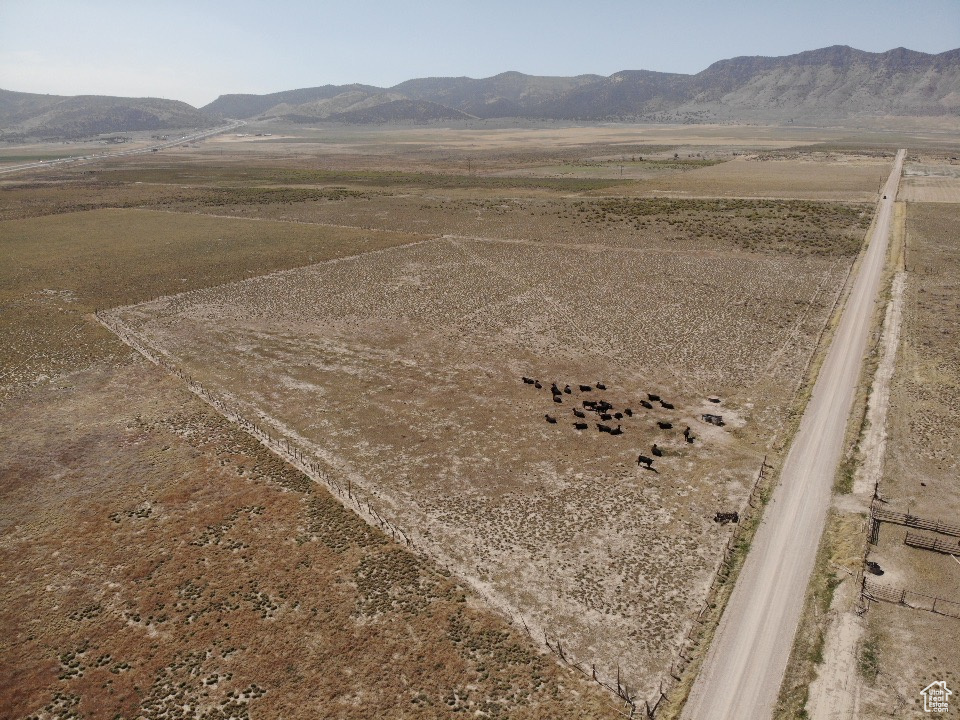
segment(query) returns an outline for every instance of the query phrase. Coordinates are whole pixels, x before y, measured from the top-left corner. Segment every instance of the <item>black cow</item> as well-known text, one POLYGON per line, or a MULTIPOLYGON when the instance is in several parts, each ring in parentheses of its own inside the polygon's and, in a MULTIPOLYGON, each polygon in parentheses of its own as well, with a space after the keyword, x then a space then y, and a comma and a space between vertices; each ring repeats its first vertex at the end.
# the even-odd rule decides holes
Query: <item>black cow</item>
POLYGON ((585 418, 585 413, 582 411, 577 409, 573 409, 573 413, 576 417, 581 418, 585 418))
POLYGON ((582 404, 585 408, 594 409, 597 403, 597 401, 592 401, 584 400, 582 404))
POLYGON ((648 393, 648 400, 652 402, 658 402, 661 400, 660 396, 656 394, 648 393))
POLYGON ((707 397, 708 401, 716 404, 721 402, 721 399, 718 397, 707 397))
POLYGON ((556 384, 557 383, 553 383, 551 386, 551 390, 552 394, 557 395, 561 394, 561 391, 556 384))
POLYGON ((637 459, 637 465, 645 464, 648 469, 652 469, 653 459, 648 457, 641 454, 637 459))
POLYGON ((668 409, 675 409, 673 404, 661 400, 660 403, 663 408, 668 409))
POLYGON ((611 430, 610 433, 612 435, 619 435, 623 434, 623 430, 619 424, 616 428, 611 430))
POLYGON ((640 403, 644 408, 648 409, 652 409, 653 407, 651 403, 645 400, 641 400, 640 403))
POLYGON ((588 424, 586 423, 575 422, 573 425, 574 426, 576 430, 584 430, 588 428, 588 424))
POLYGON ((540 389, 542 388, 542 384, 538 381, 536 381, 534 382, 535 388, 540 389))
POLYGON ((606 401, 602 401, 597 403, 597 407, 601 412, 606 411, 612 409, 612 404, 606 401))
POLYGON ((613 416, 614 418, 620 420, 623 418, 623 413, 617 412, 613 414, 613 416))
POLYGON ((552 400, 556 403, 561 404, 562 402, 562 396, 560 395, 554 395, 552 400))
POLYGON ((657 457, 662 457, 663 453, 662 449, 655 443, 654 443, 651 450, 652 454, 657 457))
POLYGON ((657 421, 657 424, 659 428, 665 430, 670 429, 673 427, 671 423, 667 421, 657 421))
POLYGON ((578 389, 582 392, 588 392, 592 391, 593 388, 591 386, 587 385, 580 384, 578 389))
POLYGON ((570 394, 573 392, 572 391, 569 385, 565 385, 563 392, 566 394, 570 394))
POLYGON ((611 433, 612 429, 609 426, 601 424, 602 423, 597 423, 597 427, 600 433, 611 433))
POLYGON ((709 414, 703 414, 702 418, 705 422, 719 426, 723 426, 724 424, 723 417, 719 415, 709 414))
POLYGON ((522 377, 522 379, 523 383, 528 384, 534 384, 535 380, 531 378, 527 377, 522 377))
POLYGON ((625 414, 629 417, 633 417, 633 412, 631 408, 625 408, 624 410, 624 414, 625 414))
POLYGON ((600 419, 604 421, 608 421, 612 419, 612 415, 608 413, 601 413, 600 415, 600 419))
POLYGON ((738 523, 739 521, 739 513, 735 511, 733 512, 717 512, 714 518, 714 521, 723 525, 729 522, 738 523))
POLYGON ((549 414, 545 414, 545 418, 547 422, 551 424, 555 424, 557 423, 557 419, 549 414))
POLYGON ((599 382, 597 383, 596 384, 596 388, 600 390, 606 390, 606 388, 605 384, 599 382))

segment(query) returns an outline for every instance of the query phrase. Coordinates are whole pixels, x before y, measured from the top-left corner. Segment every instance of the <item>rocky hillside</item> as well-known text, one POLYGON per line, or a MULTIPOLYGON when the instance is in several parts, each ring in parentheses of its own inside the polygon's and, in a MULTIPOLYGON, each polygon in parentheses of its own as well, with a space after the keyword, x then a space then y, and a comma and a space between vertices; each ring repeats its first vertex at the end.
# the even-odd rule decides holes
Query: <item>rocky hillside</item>
POLYGON ((882 116, 960 116, 960 49, 933 55, 900 48, 882 53, 868 53, 841 45, 782 57, 739 57, 720 61, 694 75, 626 70, 609 76, 543 77, 510 72, 483 79, 434 77, 408 80, 389 89, 357 84, 297 89, 263 95, 242 94, 224 95, 200 110, 181 102, 151 98, 40 95, 0 90, 0 140, 75 138, 115 132, 205 127, 222 119, 276 119, 299 123, 334 122, 354 123, 431 122, 473 118, 516 118, 602 121, 609 120, 660 122, 768 122, 841 123, 852 119, 882 116))
POLYGON ((832 121, 865 116, 892 115, 923 116, 960 114, 960 49, 934 55, 899 48, 883 53, 868 53, 841 45, 782 57, 741 57, 720 61, 694 75, 625 70, 609 76, 543 77, 510 72, 484 79, 458 78, 425 78, 406 81, 389 89, 358 85, 320 87, 265 95, 224 95, 202 109, 217 116, 238 118, 283 117, 304 122, 322 119, 364 122, 367 115, 351 104, 366 103, 370 106, 409 100, 415 102, 394 104, 391 113, 372 113, 370 122, 381 122, 386 115, 399 119, 424 120, 458 117, 419 103, 432 103, 466 115, 483 118, 522 117, 538 119, 684 121, 832 121))

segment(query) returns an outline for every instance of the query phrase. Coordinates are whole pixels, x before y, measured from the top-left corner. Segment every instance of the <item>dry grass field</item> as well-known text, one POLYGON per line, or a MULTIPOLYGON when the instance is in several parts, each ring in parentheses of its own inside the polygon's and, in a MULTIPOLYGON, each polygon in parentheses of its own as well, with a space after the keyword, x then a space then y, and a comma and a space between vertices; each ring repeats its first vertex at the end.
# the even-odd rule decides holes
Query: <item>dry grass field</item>
POLYGON ((533 642, 483 606, 450 575, 392 543, 184 389, 134 354, 88 316, 97 307, 245 277, 274 269, 411 241, 405 236, 134 211, 101 211, 3 223, 7 347, 28 338, 34 352, 4 363, 6 392, 0 412, 0 588, 0 715, 13 718, 445 717, 452 712, 477 711, 489 717, 617 717, 613 696, 558 665, 533 642))
POLYGON ((281 267, 296 266, 418 240, 410 235, 263 222, 219 219, 132 210, 104 209, 93 212, 58 214, 47 217, 0 222, 0 248, 6 261, 0 265, 0 299, 6 311, 0 316, 0 393, 11 393, 116 355, 117 345, 104 340, 106 333, 89 315, 97 309, 266 273, 281 267))
MULTIPOLYGON (((888 447, 881 491, 889 509, 959 525, 960 495, 957 484, 960 429, 956 421, 956 409, 960 400, 960 245, 960 215, 956 204, 912 203, 908 205, 906 270, 907 276, 902 337, 888 415, 888 447)), ((868 613, 868 631, 860 651, 861 668, 867 680, 863 717, 923 717, 920 690, 934 680, 946 680, 951 690, 960 687, 960 619, 885 603, 873 603, 868 613)), ((883 523, 878 545, 871 548, 869 559, 879 563, 885 574, 874 582, 955 601, 954 612, 960 609, 960 545, 953 556, 904 545, 908 528, 883 523)), ((910 533, 934 537, 956 545, 958 538, 910 529, 910 533)), ((913 604, 932 605, 915 596, 913 604)), ((950 717, 960 717, 953 702, 950 717)))
MULTIPOLYGON (((713 523, 714 513, 743 506, 767 446, 778 428, 847 268, 848 248, 830 256, 652 249, 649 234, 644 243, 609 245, 444 238, 176 296, 113 312, 127 327, 243 415, 294 441, 343 485, 352 484, 423 549, 511 615, 562 640, 569 653, 612 677, 617 664, 644 696, 651 696, 704 598, 729 530, 713 523), (624 432, 616 437, 597 432, 594 416, 583 431, 574 428, 583 401, 607 397, 619 411, 629 406, 635 414, 610 421, 624 432), (649 454, 655 442, 665 452, 654 472, 636 467, 636 455, 649 454), (676 408, 645 409, 640 403, 650 392, 664 395, 676 408), (721 412, 728 426, 720 430, 702 421, 704 412, 721 412), (572 387, 556 404, 548 389, 551 381, 572 387), (520 381, 523 374, 543 380, 540 391, 520 381), (578 387, 601 380, 609 387, 584 393, 578 387), (687 444, 680 430, 688 425, 697 440, 687 444)), ((859 213, 822 217, 830 226, 858 228, 859 213)), ((677 230, 692 248, 695 228, 685 226, 677 230)), ((807 210, 805 221, 821 221, 817 210, 807 210)))
POLYGON ((900 192, 899 199, 910 202, 943 203, 960 203, 960 160, 943 158, 919 158, 919 162, 912 163, 905 165, 903 186, 900 192))
POLYGON ((741 508, 765 453, 785 440, 805 370, 870 220, 875 181, 892 155, 878 132, 859 150, 851 133, 793 128, 487 128, 273 129, 270 137, 221 136, 195 146, 0 181, 1 383, 0 440, 13 449, 0 459, 1 705, 10 717, 443 717, 456 712, 509 718, 615 717, 622 701, 543 653, 543 632, 606 680, 620 674, 639 699, 653 698, 704 599, 733 528, 712 522, 716 511, 741 508), (109 311, 236 409, 307 452, 310 459, 409 534, 415 547, 403 548, 344 508, 341 499, 280 460, 98 325, 91 313, 109 311), (583 400, 602 398, 633 414, 574 427, 583 400), (634 177, 621 177, 610 167, 631 153, 645 156, 634 177), (639 404, 656 392, 675 407, 639 404), (709 411, 724 415, 723 428, 702 422, 709 411), (654 471, 637 466, 639 453, 654 457, 654 471), (622 428, 620 436, 597 432, 598 422, 622 428), (550 382, 559 382, 561 404, 552 401, 550 382))
POLYGON ((0 514, 2 597, 0 604, 0 715, 10 718, 317 718, 434 718, 460 711, 491 717, 617 717, 611 696, 543 655, 527 637, 478 604, 458 582, 387 539, 147 363, 131 359, 114 369, 93 368, 37 392, 15 409, 0 413, 3 490, 0 514))

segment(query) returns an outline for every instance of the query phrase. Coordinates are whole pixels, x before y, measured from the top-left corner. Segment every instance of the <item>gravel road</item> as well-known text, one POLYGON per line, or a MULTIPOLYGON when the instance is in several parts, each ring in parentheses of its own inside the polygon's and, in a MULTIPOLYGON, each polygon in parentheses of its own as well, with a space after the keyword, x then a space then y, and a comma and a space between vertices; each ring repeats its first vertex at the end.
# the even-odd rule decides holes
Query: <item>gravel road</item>
POLYGON ((845 431, 863 358, 886 256, 893 205, 899 185, 905 151, 900 150, 882 194, 872 238, 844 310, 843 315, 782 470, 780 478, 694 687, 681 717, 691 720, 762 720, 771 718, 798 625, 805 595, 830 502, 832 482, 840 459, 845 431))

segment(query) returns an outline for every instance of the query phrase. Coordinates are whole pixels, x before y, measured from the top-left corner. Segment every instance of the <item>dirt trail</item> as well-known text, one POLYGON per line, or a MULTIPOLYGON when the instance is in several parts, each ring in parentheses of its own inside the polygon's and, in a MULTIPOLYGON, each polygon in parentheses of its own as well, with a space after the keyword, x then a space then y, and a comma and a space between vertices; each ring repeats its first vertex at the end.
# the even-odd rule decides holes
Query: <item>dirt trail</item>
POLYGON ((860 370, 886 256, 893 205, 901 175, 905 151, 899 150, 881 200, 869 247, 849 297, 842 318, 781 473, 780 483, 776 488, 682 716, 690 720, 761 720, 771 717, 797 629, 807 587, 830 503, 832 483, 842 450, 842 444, 860 370))
POLYGON ((890 386, 894 371, 897 350, 899 346, 905 281, 905 273, 899 272, 894 279, 891 294, 891 299, 886 312, 881 363, 877 370, 871 393, 867 417, 868 425, 861 443, 863 463, 855 477, 853 492, 859 498, 863 498, 868 505, 873 495, 874 489, 882 474, 882 465, 885 454, 887 434, 886 429, 886 418, 889 406, 890 386))

